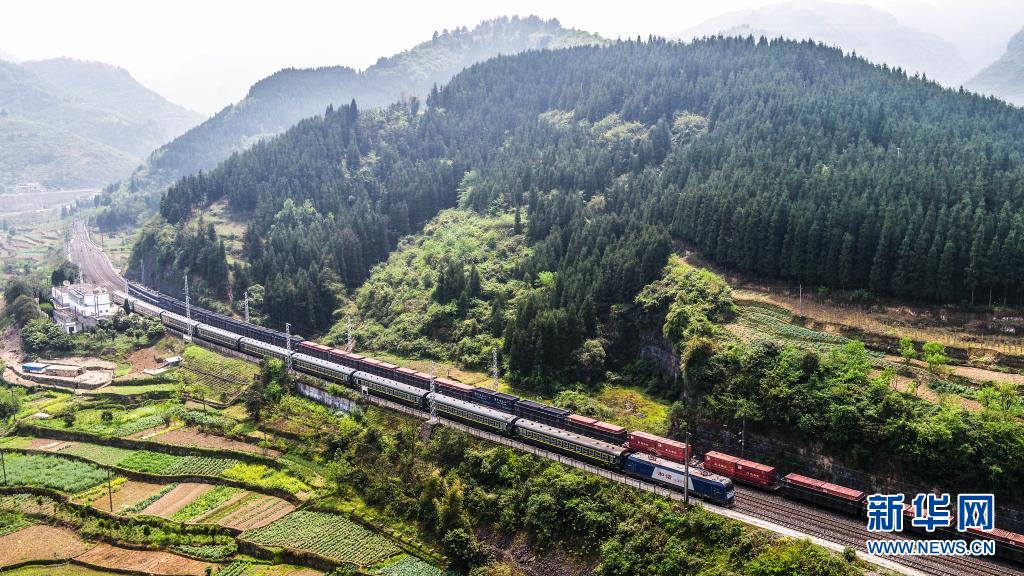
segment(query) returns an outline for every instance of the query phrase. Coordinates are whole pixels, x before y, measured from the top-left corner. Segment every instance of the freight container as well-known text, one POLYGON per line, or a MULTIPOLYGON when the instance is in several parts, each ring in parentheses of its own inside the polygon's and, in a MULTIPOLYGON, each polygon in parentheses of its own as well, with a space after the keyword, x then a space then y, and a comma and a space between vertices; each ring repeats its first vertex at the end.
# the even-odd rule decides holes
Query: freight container
POLYGON ((685 462, 692 454, 690 449, 685 443, 640 431, 629 433, 628 439, 630 448, 670 460, 678 462, 685 462))
POLYGON ((476 387, 453 380, 445 378, 435 378, 435 387, 438 392, 445 395, 469 402, 472 400, 472 394, 476 387))
POLYGON ((796 474, 789 474, 782 479, 781 487, 784 495, 792 498, 809 502, 857 516, 863 516, 865 494, 860 491, 819 480, 796 474))
POLYGON ((471 400, 484 405, 513 414, 514 414, 515 406, 519 399, 515 396, 480 387, 476 387, 471 394, 471 400))
POLYGON ((620 426, 601 421, 596 421, 593 426, 598 432, 594 435, 605 441, 616 444, 625 444, 628 438, 628 431, 624 428, 620 426))
POLYGON ((703 465, 705 469, 725 476, 740 482, 764 488, 773 488, 776 484, 776 469, 770 466, 747 460, 723 453, 713 451, 705 454, 703 465))
POLYGON ((563 428, 566 417, 569 415, 569 411, 529 400, 519 400, 515 406, 515 414, 547 425, 563 428))

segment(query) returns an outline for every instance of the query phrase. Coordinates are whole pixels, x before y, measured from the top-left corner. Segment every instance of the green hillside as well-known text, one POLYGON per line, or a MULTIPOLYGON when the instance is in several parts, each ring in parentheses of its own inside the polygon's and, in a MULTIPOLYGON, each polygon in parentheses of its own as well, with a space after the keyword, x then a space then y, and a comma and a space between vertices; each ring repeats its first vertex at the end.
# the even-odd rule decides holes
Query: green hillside
POLYGON ((260 140, 282 133, 302 119, 323 113, 328 106, 346 104, 354 99, 361 108, 384 106, 403 98, 417 97, 422 100, 434 84, 442 84, 464 68, 499 54, 511 54, 533 49, 555 48, 605 42, 593 34, 564 28, 556 21, 532 17, 506 17, 485 21, 472 29, 464 27, 435 34, 433 38, 397 55, 385 58, 361 72, 342 66, 307 69, 284 69, 254 84, 244 99, 223 109, 210 119, 160 148, 114 193, 120 203, 135 203, 135 209, 124 209, 104 219, 102 223, 114 226, 134 219, 130 216, 146 210, 144 201, 136 192, 160 190, 180 177, 211 169, 235 152, 245 150, 260 140))

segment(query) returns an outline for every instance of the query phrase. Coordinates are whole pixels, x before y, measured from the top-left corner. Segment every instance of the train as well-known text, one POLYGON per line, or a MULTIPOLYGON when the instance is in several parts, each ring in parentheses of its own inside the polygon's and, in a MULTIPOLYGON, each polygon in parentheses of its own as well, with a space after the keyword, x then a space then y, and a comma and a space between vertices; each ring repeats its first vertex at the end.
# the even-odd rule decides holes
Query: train
MULTIPOLYGON (((144 316, 157 317, 170 328, 257 358, 290 359, 294 370, 351 387, 361 392, 424 411, 432 408, 443 417, 531 444, 678 491, 686 489, 695 497, 723 506, 732 506, 736 497, 733 481, 762 490, 779 492, 785 497, 861 518, 866 517, 866 494, 859 490, 794 473, 779 477, 775 467, 716 451, 707 452, 702 460, 696 460, 690 445, 641 431, 628 432, 625 428, 552 406, 489 389, 468 385, 453 379, 434 376, 255 325, 197 307, 186 308, 182 301, 129 282, 127 299, 131 308, 144 316)), ((995 541, 997 557, 1024 564, 1024 535, 998 529, 988 531, 969 530, 967 538, 987 538, 995 541)))
MULTIPOLYGON (((439 378, 372 358, 303 340, 288 342, 284 334, 263 339, 251 335, 274 331, 233 328, 244 323, 228 318, 215 325, 201 321, 213 313, 192 306, 189 318, 180 312, 185 306, 169 310, 160 307, 173 299, 129 285, 129 307, 139 314, 159 318, 167 328, 258 358, 289 360, 296 371, 353 388, 367 394, 424 411, 432 407, 441 416, 653 483, 678 491, 686 490, 696 498, 724 506, 732 506, 735 496, 732 480, 697 467, 691 468, 687 477, 685 466, 654 453, 648 454, 629 444, 629 435, 623 427, 573 415, 567 410, 485 388, 471 386, 449 378, 439 378)), ((667 438, 655 444, 676 442, 667 438)))

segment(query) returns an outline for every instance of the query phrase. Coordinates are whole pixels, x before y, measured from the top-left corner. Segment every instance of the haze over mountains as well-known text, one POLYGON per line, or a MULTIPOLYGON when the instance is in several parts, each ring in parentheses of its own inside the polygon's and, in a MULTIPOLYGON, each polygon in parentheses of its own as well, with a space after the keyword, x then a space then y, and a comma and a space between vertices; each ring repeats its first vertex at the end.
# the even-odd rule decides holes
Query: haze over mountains
POLYGON ((810 38, 823 43, 839 47, 848 52, 852 51, 874 62, 902 68, 910 73, 924 73, 930 78, 948 86, 957 86, 971 76, 971 68, 953 44, 936 35, 903 25, 890 13, 864 5, 836 3, 816 3, 797 1, 726 13, 680 33, 678 37, 685 40, 720 33, 728 36, 783 37, 800 40, 810 38))
POLYGON ((545 20, 532 16, 523 18, 499 18, 483 22, 471 30, 464 27, 441 34, 406 51, 381 60, 361 73, 343 66, 308 69, 285 69, 257 82, 242 101, 228 106, 207 121, 157 150, 135 176, 136 183, 148 188, 164 186, 185 175, 212 168, 233 153, 247 148, 260 139, 279 134, 304 118, 322 113, 330 104, 346 104, 354 98, 360 107, 384 106, 407 97, 424 97, 433 85, 445 82, 465 67, 500 54, 510 54, 532 49, 556 48, 602 42, 601 38, 590 33, 563 28, 557 20, 545 20))
POLYGON ((1012 37, 1003 56, 968 82, 967 87, 975 91, 996 96, 1019 106, 1024 106, 1024 29, 1012 37))
POLYGON ((201 119, 199 115, 169 102, 135 81, 126 70, 105 64, 61 58, 17 64, 0 60, 0 185, 9 187, 20 182, 37 181, 51 187, 77 187, 98 186, 125 175, 154 148, 187 129, 201 119))

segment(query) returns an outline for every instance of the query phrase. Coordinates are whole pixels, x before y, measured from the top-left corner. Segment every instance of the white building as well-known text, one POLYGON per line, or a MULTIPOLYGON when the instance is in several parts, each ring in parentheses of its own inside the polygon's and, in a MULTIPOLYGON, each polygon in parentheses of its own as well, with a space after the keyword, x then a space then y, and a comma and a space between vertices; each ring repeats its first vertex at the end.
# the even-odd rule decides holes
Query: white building
POLYGON ((51 293, 54 310, 54 320, 65 332, 70 334, 94 328, 99 320, 112 318, 114 312, 112 308, 110 295, 105 288, 88 284, 74 284, 53 287, 51 293))

